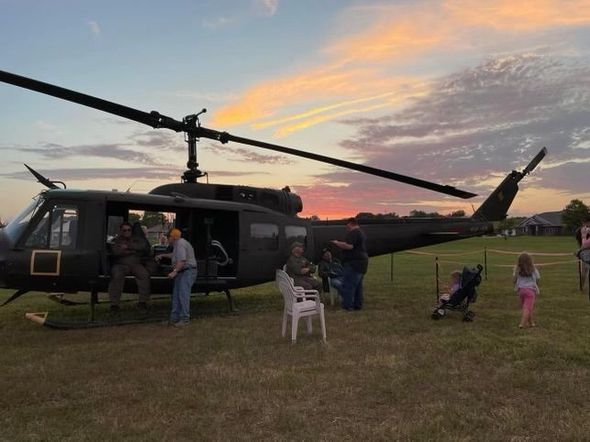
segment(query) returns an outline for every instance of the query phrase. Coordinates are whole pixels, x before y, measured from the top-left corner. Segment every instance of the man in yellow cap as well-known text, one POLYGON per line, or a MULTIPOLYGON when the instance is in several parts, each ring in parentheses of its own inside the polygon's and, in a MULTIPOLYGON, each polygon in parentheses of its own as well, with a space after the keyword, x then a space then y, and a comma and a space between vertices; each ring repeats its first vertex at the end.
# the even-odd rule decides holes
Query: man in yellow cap
POLYGON ((190 296, 192 287, 196 280, 197 276, 197 265, 193 246, 188 241, 181 237, 182 235, 179 229, 173 228, 168 235, 169 242, 173 247, 173 252, 169 254, 158 255, 156 259, 160 259, 163 257, 170 257, 172 261, 173 269, 167 276, 175 281, 172 296, 172 306, 170 316, 170 323, 177 327, 183 327, 189 324, 190 316, 190 296))

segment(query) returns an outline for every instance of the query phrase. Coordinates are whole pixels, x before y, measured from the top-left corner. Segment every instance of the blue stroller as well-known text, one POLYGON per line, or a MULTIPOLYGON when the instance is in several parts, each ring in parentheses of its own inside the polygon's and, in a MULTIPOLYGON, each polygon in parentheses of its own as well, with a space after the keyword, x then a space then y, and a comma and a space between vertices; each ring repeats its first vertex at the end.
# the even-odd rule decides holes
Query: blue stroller
POLYGON ((469 310, 470 304, 475 302, 477 297, 476 287, 481 283, 481 274, 484 268, 479 264, 475 267, 464 267, 461 275, 460 288, 450 295, 449 300, 440 299, 438 304, 431 316, 432 319, 437 320, 443 318, 446 314, 448 310, 453 310, 463 312, 463 321, 468 322, 473 321, 475 313, 469 310))

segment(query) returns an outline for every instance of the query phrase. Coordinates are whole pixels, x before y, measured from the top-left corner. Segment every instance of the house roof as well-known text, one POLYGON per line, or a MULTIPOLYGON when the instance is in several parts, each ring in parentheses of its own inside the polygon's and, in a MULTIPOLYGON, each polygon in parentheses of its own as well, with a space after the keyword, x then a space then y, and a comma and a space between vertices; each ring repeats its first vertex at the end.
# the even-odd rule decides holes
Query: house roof
POLYGON ((517 227, 523 227, 531 225, 556 226, 562 226, 562 215, 563 211, 555 211, 553 212, 545 212, 538 214, 536 214, 522 221, 517 227))

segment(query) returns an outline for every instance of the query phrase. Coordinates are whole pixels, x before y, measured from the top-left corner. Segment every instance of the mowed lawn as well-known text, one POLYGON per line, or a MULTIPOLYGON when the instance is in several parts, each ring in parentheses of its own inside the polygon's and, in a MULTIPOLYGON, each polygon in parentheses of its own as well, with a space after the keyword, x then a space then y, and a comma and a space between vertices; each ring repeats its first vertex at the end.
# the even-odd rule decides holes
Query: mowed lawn
MULTIPOLYGON (((511 265, 517 256, 488 252, 488 278, 480 285, 475 322, 465 324, 457 312, 437 322, 430 319, 435 297, 434 256, 399 253, 393 257, 393 282, 390 255, 372 259, 365 283, 366 306, 363 311, 348 313, 328 306, 326 312, 328 344, 320 344, 318 323, 309 337, 302 322, 296 345, 280 336, 282 300, 272 283, 233 292, 241 314, 227 315, 224 296, 193 297, 194 320, 185 330, 150 324, 70 331, 48 330, 23 319, 24 312, 49 310, 54 317, 87 318, 87 307, 65 307, 47 300, 43 294, 30 294, 0 309, 0 440, 520 440, 588 440, 590 432, 590 304, 587 293, 579 292, 573 238, 512 238, 476 238, 419 250, 439 255, 443 277, 462 264, 483 263, 483 249, 559 253, 565 256, 535 256, 535 261, 541 264, 541 292, 536 308, 538 328, 518 330, 520 309, 511 282, 511 265)), ((155 301, 155 314, 164 314, 169 305, 166 300, 155 301)), ((98 315, 105 316, 107 304, 99 306, 98 315)), ((12 293, 0 291, 0 303, 12 293)), ((126 315, 134 315, 130 302, 126 315)))

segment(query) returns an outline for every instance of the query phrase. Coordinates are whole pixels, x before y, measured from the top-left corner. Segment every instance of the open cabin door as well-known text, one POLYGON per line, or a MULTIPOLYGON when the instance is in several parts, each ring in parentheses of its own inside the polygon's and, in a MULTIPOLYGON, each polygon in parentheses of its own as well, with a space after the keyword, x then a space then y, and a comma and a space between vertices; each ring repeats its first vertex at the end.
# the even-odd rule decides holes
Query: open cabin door
MULTIPOLYGON (((168 231, 172 228, 178 228, 182 233, 182 237, 193 245, 197 262, 198 277, 197 282, 198 289, 204 291, 222 290, 233 287, 237 276, 239 257, 239 215, 237 211, 172 205, 159 205, 120 201, 108 201, 106 208, 105 217, 106 247, 107 252, 102 279, 108 280, 113 259, 109 251, 109 245, 116 236, 122 221, 140 225, 144 228, 146 240, 151 244, 151 255, 145 257, 145 264, 151 276, 152 293, 171 293, 173 283, 166 277, 171 269, 170 259, 164 259, 156 263, 154 257, 159 254, 172 252, 166 241, 168 231)), ((126 281, 125 290, 131 292, 135 290, 134 278, 129 276, 126 281)))
POLYGON ((192 212, 190 233, 197 260, 197 284, 201 285, 222 288, 236 279, 239 265, 239 215, 237 211, 199 209, 192 212))

